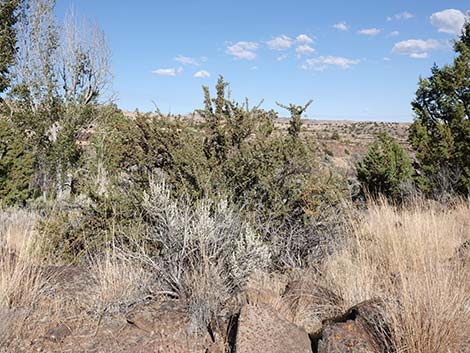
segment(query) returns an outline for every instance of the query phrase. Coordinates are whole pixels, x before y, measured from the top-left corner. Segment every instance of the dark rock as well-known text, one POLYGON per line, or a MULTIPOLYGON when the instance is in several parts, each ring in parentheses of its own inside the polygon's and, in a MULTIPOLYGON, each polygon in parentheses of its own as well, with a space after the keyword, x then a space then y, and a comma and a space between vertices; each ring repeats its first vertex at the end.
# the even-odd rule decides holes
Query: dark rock
POLYGON ((334 318, 325 320, 321 330, 311 336, 313 351, 319 353, 379 353, 384 352, 391 347, 390 340, 390 332, 383 317, 382 302, 378 300, 370 300, 361 303, 353 307, 341 315, 334 318))
POLYGON ((312 281, 304 280, 297 280, 289 283, 283 295, 284 302, 288 305, 293 321, 304 329, 310 334, 318 331, 322 326, 322 321, 330 317, 334 317, 341 314, 340 308, 343 301, 342 298, 330 290, 317 284, 312 281))
POLYGON ((378 346, 370 335, 366 328, 356 321, 350 320, 344 323, 338 323, 326 327, 323 332, 322 338, 319 342, 317 352, 320 353, 376 353, 380 352, 378 346))
POLYGON ((311 352, 311 345, 308 335, 304 330, 289 322, 270 307, 266 305, 262 304, 257 306, 250 305, 246 305, 242 308, 239 316, 235 347, 236 353, 255 353, 259 352, 274 353, 296 353, 311 352))

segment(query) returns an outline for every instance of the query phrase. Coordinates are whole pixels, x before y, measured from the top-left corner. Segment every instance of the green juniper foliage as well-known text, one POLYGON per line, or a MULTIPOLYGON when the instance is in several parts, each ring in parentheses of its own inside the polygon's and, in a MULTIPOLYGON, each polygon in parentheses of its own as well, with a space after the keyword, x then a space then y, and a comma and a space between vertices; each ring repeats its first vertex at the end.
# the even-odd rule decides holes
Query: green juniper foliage
POLYGON ((405 186, 411 182, 413 174, 413 169, 411 161, 406 152, 396 141, 385 133, 380 133, 375 142, 370 146, 366 155, 362 160, 357 163, 356 167, 358 179, 362 186, 364 192, 368 192, 373 196, 383 195, 392 199, 399 200, 401 197, 405 186))
POLYGON ((249 218, 255 214, 258 221, 264 220, 279 225, 287 223, 305 227, 310 218, 318 216, 326 205, 337 205, 345 194, 341 179, 321 166, 316 152, 317 146, 313 140, 298 133, 287 134, 274 128, 275 112, 262 110, 259 106, 250 107, 248 102, 241 104, 232 101, 225 95, 228 85, 221 76, 216 87, 216 98, 211 98, 209 89, 205 87, 205 109, 198 111, 203 120, 153 114, 138 114, 134 118, 130 118, 114 107, 103 108, 83 156, 81 169, 85 171, 79 181, 76 191, 86 196, 87 201, 79 214, 67 212, 51 215, 49 228, 47 220, 42 229, 46 234, 48 229, 54 229, 54 233, 48 236, 56 245, 58 256, 63 251, 65 257, 74 257, 106 247, 110 241, 126 243, 125 230, 136 226, 143 232, 149 226, 146 214, 140 205, 149 188, 154 174, 162 175, 171 187, 172 196, 175 200, 183 198, 196 207, 203 200, 217 201, 224 198, 249 218), (63 233, 63 237, 57 238, 56 232, 63 233), (59 239, 68 239, 61 243, 59 239))
POLYGON ((457 55, 452 65, 446 65, 441 68, 435 65, 432 69, 432 75, 428 78, 420 80, 415 100, 411 103, 416 117, 410 129, 409 140, 416 153, 422 172, 418 179, 421 189, 431 195, 443 191, 453 191, 466 195, 470 194, 470 23, 467 21, 459 40, 454 43, 454 49, 457 55), (442 190, 445 186, 449 190, 442 190))
MULTIPOLYGON (((3 81, 8 99, 3 105, 0 117, 0 204, 21 205, 28 203, 41 208, 45 218, 38 229, 43 238, 44 253, 74 262, 84 255, 99 252, 116 243, 129 245, 128 236, 143 240, 152 222, 142 205, 156 174, 167 182, 173 199, 184 199, 192 208, 207 200, 216 205, 222 199, 256 225, 263 224, 272 230, 282 227, 310 229, 328 206, 337 206, 345 194, 344 180, 333 172, 323 163, 315 139, 302 131, 302 115, 310 105, 280 105, 291 113, 288 132, 275 128, 276 111, 262 109, 260 104, 252 106, 248 100, 241 103, 231 100, 228 83, 220 76, 213 97, 208 87, 204 87, 204 106, 193 117, 167 116, 160 113, 129 116, 113 105, 99 102, 108 74, 106 50, 97 55, 105 42, 89 42, 103 37, 98 33, 82 33, 73 18, 59 25, 54 15, 55 0, 0 1, 1 16, 9 19, 0 39, 14 45, 14 16, 18 15, 18 51, 11 45, 1 55, 2 77, 9 78, 4 68, 16 62, 11 81, 3 81), (18 10, 14 11, 12 4, 18 4, 18 10), (73 33, 64 37, 61 33, 73 33)), ((149 249, 157 244, 145 244, 149 249)))
POLYGON ((291 118, 289 125, 288 131, 290 135, 294 138, 298 138, 301 132, 302 122, 301 118, 303 113, 307 110, 310 105, 312 104, 313 100, 309 100, 304 106, 300 106, 293 104, 287 106, 279 103, 276 103, 278 106, 287 110, 290 112, 291 118))
POLYGON ((14 27, 17 20, 17 10, 21 0, 0 0, 0 75, 0 94, 4 92, 10 85, 10 69, 14 62, 16 50, 16 32, 14 27))
MULTIPOLYGON (((81 185, 84 172, 83 163, 87 156, 85 136, 89 134, 89 129, 93 126, 99 126, 98 120, 102 117, 104 108, 99 104, 99 98, 106 86, 109 71, 104 37, 97 27, 92 34, 79 27, 76 19, 67 15, 63 25, 59 25, 54 15, 55 0, 25 0, 20 2, 8 1, 1 2, 0 15, 12 17, 4 25, 14 26, 14 21, 19 20, 16 46, 12 37, 15 33, 14 28, 9 32, 2 29, 0 39, 8 50, 2 51, 0 72, 4 73, 4 62, 15 62, 15 74, 8 92, 8 104, 4 104, 1 119, 9 119, 3 123, 8 124, 20 135, 28 136, 23 141, 28 143, 29 155, 20 154, 3 169, 4 179, 8 179, 10 183, 15 183, 15 179, 11 173, 32 160, 34 172, 28 182, 33 194, 39 193, 45 200, 65 199, 77 193, 74 189, 81 185), (17 11, 13 10, 13 4, 17 5, 17 11), (19 50, 9 50, 17 46, 19 50)), ((7 137, 4 132, 0 138, 0 142, 5 146, 7 137)), ((0 191, 7 198, 5 189, 0 191)), ((21 185, 25 182, 18 180, 21 185)))
POLYGON ((28 143, 29 139, 27 135, 22 131, 18 129, 7 119, 0 119, 0 205, 14 205, 16 204, 23 205, 34 196, 33 178, 34 172, 34 155, 33 151, 28 143))

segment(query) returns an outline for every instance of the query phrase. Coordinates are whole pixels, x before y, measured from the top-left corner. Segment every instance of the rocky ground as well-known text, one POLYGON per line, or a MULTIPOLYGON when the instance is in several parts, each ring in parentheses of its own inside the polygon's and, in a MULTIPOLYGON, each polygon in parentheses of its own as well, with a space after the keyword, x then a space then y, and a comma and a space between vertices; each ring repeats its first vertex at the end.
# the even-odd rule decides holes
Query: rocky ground
POLYGON ((187 317, 183 305, 177 300, 154 301, 150 298, 113 312, 103 312, 93 315, 87 312, 86 298, 91 298, 95 288, 87 270, 81 267, 68 266, 54 267, 50 266, 43 273, 54 281, 47 294, 52 302, 60 301, 61 305, 55 313, 50 305, 48 313, 37 311, 32 314, 24 311, 4 310, 1 314, 3 323, 10 322, 21 325, 21 334, 7 343, 1 352, 68 352, 72 353, 127 352, 139 353, 156 352, 194 352, 215 353, 229 352, 246 353, 265 352, 269 353, 308 352, 330 353, 335 352, 377 353, 384 352, 388 342, 387 328, 381 315, 381 302, 377 300, 367 301, 341 312, 337 310, 323 310, 330 305, 334 309, 341 298, 329 291, 312 283, 292 281, 280 287, 280 294, 269 290, 248 289, 237 301, 238 309, 234 314, 221 319, 218 327, 209 327, 202 332, 194 332, 191 327, 191 318, 187 317), (81 306, 75 315, 68 315, 64 308, 65 302, 74 307, 81 306), (321 307, 324 316, 320 318, 316 315, 306 315, 307 311, 316 312, 321 307), (295 320, 300 311, 303 315, 303 320, 295 320))
POLYGON ((241 284, 239 292, 211 291, 217 285, 212 272, 200 276, 189 292, 168 292, 156 283, 161 272, 138 272, 145 267, 129 253, 106 272, 106 258, 86 261, 88 267, 46 265, 50 259, 32 257, 23 239, 32 239, 28 230, 34 223, 32 213, 15 211, 0 219, 0 227, 10 219, 15 226, 3 231, 9 240, 0 249, 0 353, 32 352, 117 353, 137 352, 266 353, 312 352, 329 353, 351 352, 362 353, 470 353, 470 332, 468 325, 470 314, 470 205, 467 200, 445 206, 434 202, 413 204, 406 209, 383 205, 370 205, 366 214, 352 222, 351 242, 309 267, 290 267, 282 270, 254 269, 241 284), (224 298, 214 310, 210 310, 218 297, 224 298), (134 266, 124 266, 128 261, 136 261, 134 266), (201 320, 201 312, 206 313, 206 320, 201 320), (127 274, 138 274, 130 279, 127 274))

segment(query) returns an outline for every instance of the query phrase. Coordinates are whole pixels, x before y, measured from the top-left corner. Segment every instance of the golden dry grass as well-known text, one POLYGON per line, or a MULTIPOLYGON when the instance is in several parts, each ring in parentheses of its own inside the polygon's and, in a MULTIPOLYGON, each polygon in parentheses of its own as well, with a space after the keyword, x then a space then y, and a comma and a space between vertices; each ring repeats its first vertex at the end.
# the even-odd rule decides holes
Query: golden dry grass
POLYGON ((34 305, 39 294, 44 285, 39 267, 34 265, 30 254, 33 245, 33 238, 32 234, 34 227, 36 217, 34 213, 20 210, 7 210, 0 213, 0 307, 21 307, 34 305))
POLYGON ((99 310, 107 311, 118 310, 120 306, 130 304, 134 301, 144 296, 149 291, 152 280, 150 273, 141 266, 132 262, 132 260, 119 255, 114 252, 110 252, 100 259, 93 260, 91 264, 91 275, 97 285, 95 303, 100 307, 99 310))
MULTIPOLYGON (((470 337, 468 326, 470 319, 470 273, 469 262, 465 263, 455 258, 456 251, 462 243, 470 239, 470 201, 461 201, 448 208, 422 201, 400 209, 383 202, 371 204, 363 217, 353 222, 350 246, 328 258, 320 270, 295 270, 285 275, 258 273, 252 275, 244 301, 268 303, 293 322, 311 330, 317 329, 325 315, 333 315, 367 299, 380 298, 384 301, 384 317, 390 327, 392 350, 396 352, 433 353, 459 352, 470 337), (304 281, 304 285, 285 295, 284 290, 289 278, 304 281), (305 302, 296 297, 297 293, 301 296, 310 295, 305 302)), ((0 212, 0 240, 2 253, 0 259, 0 343, 13 333, 13 327, 20 329, 25 318, 20 310, 63 313, 60 302, 43 300, 42 295, 48 284, 33 256, 33 242, 34 216, 24 211, 0 212), (19 316, 13 315, 11 310, 19 312, 19 316)), ((92 300, 97 304, 96 313, 111 312, 145 297, 155 281, 135 258, 119 254, 117 250, 90 262, 90 274, 96 284, 92 300)), ((196 306, 198 297, 219 292, 208 274, 195 273, 194 281, 208 280, 199 286, 203 293, 191 292, 196 306)))
POLYGON ((345 308, 367 299, 380 298, 385 301, 385 316, 391 327, 393 349, 398 352, 429 353, 459 352, 470 337, 468 326, 470 319, 470 270, 463 263, 451 260, 462 243, 470 238, 470 203, 462 202, 448 209, 444 209, 422 202, 418 202, 408 208, 400 210, 383 202, 370 205, 366 218, 355 225, 354 239, 350 247, 329 259, 323 271, 322 282, 343 296, 345 308))
POLYGON ((8 339, 17 334, 26 315, 31 312, 38 303, 43 292, 47 281, 44 276, 40 267, 35 266, 30 255, 33 242, 32 234, 36 218, 35 213, 14 209, 0 211, 0 313, 2 317, 0 327, 0 347, 8 339))

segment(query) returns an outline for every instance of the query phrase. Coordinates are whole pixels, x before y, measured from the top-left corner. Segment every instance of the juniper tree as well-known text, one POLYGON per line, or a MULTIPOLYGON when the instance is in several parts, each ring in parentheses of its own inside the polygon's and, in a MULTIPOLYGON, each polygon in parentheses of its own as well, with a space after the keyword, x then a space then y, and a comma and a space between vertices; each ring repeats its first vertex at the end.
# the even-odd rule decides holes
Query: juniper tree
POLYGON ((19 129, 15 127, 9 119, 2 119, 0 116, 0 205, 24 204, 34 194, 35 190, 32 186, 33 182, 34 168, 34 155, 32 147, 28 142, 28 136, 19 129))
POLYGON ((6 91, 10 84, 11 79, 10 74, 10 69, 15 60, 16 48, 16 34, 15 25, 17 21, 17 11, 21 0, 0 0, 0 79, 0 94, 6 91))
POLYGON ((82 132, 100 116, 97 105, 99 99, 110 83, 109 53, 104 34, 97 26, 80 18, 71 12, 66 16, 64 24, 60 25, 54 15, 55 0, 22 0, 18 9, 17 36, 17 50, 12 71, 12 88, 9 93, 11 105, 11 118, 14 128, 18 128, 22 132, 28 131, 31 138, 28 142, 33 145, 35 156, 35 180, 45 197, 67 196, 70 192, 73 181, 78 171, 83 150, 78 141, 82 132))
POLYGON ((452 64, 441 67, 434 65, 431 70, 431 76, 425 79, 421 78, 412 107, 415 114, 415 118, 410 130, 409 140, 415 152, 423 174, 417 179, 422 189, 430 194, 442 193, 443 188, 466 195, 470 194, 470 22, 466 21, 460 38, 453 43, 456 56, 452 64))
POLYGON ((362 186, 363 192, 367 192, 374 196, 383 195, 393 200, 400 201, 405 187, 411 182, 413 174, 413 169, 411 161, 406 152, 396 141, 385 133, 381 133, 377 137, 373 144, 369 148, 367 153, 363 159, 356 164, 356 167, 358 179, 362 186))
POLYGON ((289 104, 289 106, 276 102, 278 106, 285 109, 289 111, 291 120, 290 119, 288 131, 290 136, 294 138, 298 138, 300 134, 302 125, 302 119, 301 121, 302 116, 307 109, 312 104, 313 100, 309 100, 305 105, 301 106, 302 105, 289 104))

